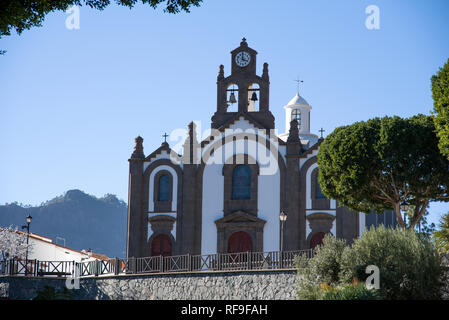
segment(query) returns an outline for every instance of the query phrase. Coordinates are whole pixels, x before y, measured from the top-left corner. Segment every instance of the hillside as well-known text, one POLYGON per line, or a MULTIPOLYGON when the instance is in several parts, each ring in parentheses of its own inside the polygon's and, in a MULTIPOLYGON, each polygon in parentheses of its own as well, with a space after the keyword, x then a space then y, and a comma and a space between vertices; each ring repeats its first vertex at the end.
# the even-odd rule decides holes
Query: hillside
MULTIPOLYGON (((7 227, 11 225, 20 227, 25 224, 26 216, 30 214, 33 218, 30 228, 31 232, 52 238, 56 243, 56 237, 64 238, 67 247, 79 250, 92 248, 94 252, 105 254, 111 257, 125 257, 126 243, 127 204, 113 195, 108 194, 101 198, 97 198, 78 190, 69 190, 63 195, 48 201, 36 207, 23 206, 16 203, 0 205, 0 226, 7 227)), ((58 243, 62 245, 62 241, 58 239, 58 243)))

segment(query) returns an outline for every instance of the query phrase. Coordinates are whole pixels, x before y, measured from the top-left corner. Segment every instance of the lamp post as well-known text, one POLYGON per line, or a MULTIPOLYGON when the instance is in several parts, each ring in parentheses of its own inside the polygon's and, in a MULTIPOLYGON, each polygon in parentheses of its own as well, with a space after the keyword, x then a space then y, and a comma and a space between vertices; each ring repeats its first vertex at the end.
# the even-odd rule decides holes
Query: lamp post
POLYGON ((409 209, 409 204, 404 200, 405 201, 401 202, 400 207, 401 211, 403 211, 404 217, 404 229, 406 226, 406 213, 409 209))
POLYGON ((27 225, 22 226, 22 229, 27 229, 27 244, 26 251, 25 268, 25 275, 27 275, 28 259, 28 250, 29 236, 30 224, 32 220, 31 214, 30 216, 29 214, 26 218, 27 225))
POLYGON ((281 211, 279 218, 280 218, 281 226, 280 243, 280 250, 282 253, 283 249, 283 239, 284 235, 283 234, 284 224, 287 219, 287 214, 283 211, 281 211))

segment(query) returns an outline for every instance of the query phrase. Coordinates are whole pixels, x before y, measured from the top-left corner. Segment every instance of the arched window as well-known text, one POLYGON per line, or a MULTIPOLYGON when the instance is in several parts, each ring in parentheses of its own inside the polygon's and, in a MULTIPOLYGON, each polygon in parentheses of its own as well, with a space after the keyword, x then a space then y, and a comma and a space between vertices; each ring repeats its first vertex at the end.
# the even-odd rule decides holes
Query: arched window
POLYGON ((293 111, 292 109, 291 118, 292 120, 296 119, 298 123, 298 127, 301 128, 301 113, 299 109, 294 109, 293 111))
POLYGON ((170 176, 167 174, 160 176, 159 181, 158 200, 159 201, 169 201, 170 199, 170 176))
POLYGON ((240 165, 235 167, 233 171, 232 182, 232 200, 244 200, 251 199, 251 169, 246 165, 240 165))
POLYGON ((326 199, 326 197, 322 192, 318 179, 318 172, 317 172, 315 180, 315 198, 320 199, 326 199))

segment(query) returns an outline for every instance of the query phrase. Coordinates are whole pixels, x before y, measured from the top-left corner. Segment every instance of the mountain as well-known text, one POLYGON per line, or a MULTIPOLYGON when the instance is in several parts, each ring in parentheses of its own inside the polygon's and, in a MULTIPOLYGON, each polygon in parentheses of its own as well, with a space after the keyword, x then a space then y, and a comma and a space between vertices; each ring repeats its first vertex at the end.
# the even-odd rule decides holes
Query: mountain
POLYGON ((35 207, 21 205, 16 203, 0 205, 0 226, 7 227, 11 225, 20 227, 26 224, 26 217, 31 214, 32 220, 30 227, 30 232, 51 238, 60 245, 64 243, 56 237, 65 238, 65 246, 78 250, 91 248, 94 252, 107 255, 111 257, 125 257, 126 249, 127 204, 114 195, 108 194, 101 198, 97 198, 78 190, 69 190, 63 195, 55 198, 35 207))

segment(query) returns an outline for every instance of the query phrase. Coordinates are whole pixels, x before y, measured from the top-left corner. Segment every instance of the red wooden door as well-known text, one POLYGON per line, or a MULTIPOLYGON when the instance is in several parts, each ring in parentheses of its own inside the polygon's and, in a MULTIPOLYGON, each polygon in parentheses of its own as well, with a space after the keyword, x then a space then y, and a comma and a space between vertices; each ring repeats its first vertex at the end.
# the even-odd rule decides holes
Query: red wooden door
POLYGON ((168 235, 162 234, 160 234, 155 237, 152 241, 151 246, 151 256, 158 256, 162 255, 163 256, 171 256, 172 254, 172 249, 171 240, 168 235))
POLYGON ((228 241, 228 253, 234 253, 252 251, 252 242, 251 238, 249 234, 243 231, 237 231, 239 232, 234 232, 230 237, 228 241))
POLYGON ((323 232, 318 232, 313 235, 310 241, 310 248, 313 249, 317 246, 322 244, 323 239, 325 235, 325 233, 323 232))

